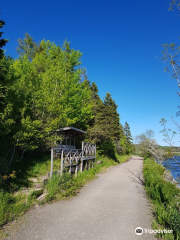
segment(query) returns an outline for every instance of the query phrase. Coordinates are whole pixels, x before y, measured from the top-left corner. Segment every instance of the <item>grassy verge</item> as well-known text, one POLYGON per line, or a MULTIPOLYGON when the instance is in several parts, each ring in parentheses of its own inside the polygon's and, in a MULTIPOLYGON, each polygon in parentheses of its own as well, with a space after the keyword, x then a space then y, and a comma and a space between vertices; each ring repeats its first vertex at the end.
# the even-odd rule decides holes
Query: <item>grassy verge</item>
POLYGON ((151 159, 146 159, 144 162, 144 166, 143 170, 145 182, 145 187, 148 195, 152 201, 154 206, 155 221, 153 224, 154 229, 162 229, 173 230, 173 234, 167 233, 160 233, 158 237, 162 239, 169 239, 167 240, 173 239, 177 240, 180 239, 180 191, 175 185, 164 180, 164 174, 165 168, 157 163, 151 159))
POLYGON ((132 155, 122 155, 124 156, 116 154, 115 154, 117 159, 119 163, 123 163, 127 161, 131 156, 132 155))
MULTIPOLYGON (((81 172, 83 173, 78 173, 77 177, 73 176, 68 173, 63 174, 62 176, 58 175, 53 176, 48 182, 46 187, 48 192, 48 194, 45 201, 49 201, 55 199, 63 199, 61 198, 72 196, 76 194, 78 189, 80 189, 86 182, 95 178, 96 174, 103 171, 109 167, 115 165, 119 164, 111 159, 106 157, 98 157, 97 160, 102 160, 103 162, 101 165, 95 164, 94 168, 86 171, 81 172)), ((121 156, 117 155, 117 159, 119 163, 123 163, 123 162, 127 161, 130 156, 128 155, 121 156)))
MULTIPOLYGON (((0 197, 0 227, 1 227, 8 222, 22 215, 31 207, 37 204, 36 197, 36 193, 32 191, 28 196, 21 193, 16 196, 14 195, 14 191, 21 188, 23 186, 29 186, 27 175, 28 177, 37 177, 41 175, 46 175, 50 168, 50 158, 42 160, 44 161, 31 162, 28 168, 24 169, 26 175, 17 175, 15 179, 13 179, 12 188, 7 188, 1 184, 0 197), (26 176, 24 179, 23 176, 26 176)), ((78 173, 78 176, 76 177, 67 173, 63 174, 62 176, 58 175, 53 176, 48 182, 45 187, 48 193, 44 202, 48 202, 54 200, 66 198, 75 195, 82 186, 90 180, 94 179, 96 174, 103 171, 109 167, 126 161, 130 156, 128 155, 122 156, 116 155, 116 161, 110 158, 103 156, 96 157, 98 161, 103 161, 101 165, 95 164, 93 169, 86 170, 81 173, 78 173)), ((60 161, 55 159, 54 164, 54 170, 55 170, 60 168, 60 161)))
POLYGON ((37 197, 35 192, 33 190, 27 197, 25 194, 21 194, 21 193, 16 196, 15 196, 11 193, 6 192, 2 190, 0 192, 0 227, 6 223, 20 216, 32 206, 36 198, 37 197))

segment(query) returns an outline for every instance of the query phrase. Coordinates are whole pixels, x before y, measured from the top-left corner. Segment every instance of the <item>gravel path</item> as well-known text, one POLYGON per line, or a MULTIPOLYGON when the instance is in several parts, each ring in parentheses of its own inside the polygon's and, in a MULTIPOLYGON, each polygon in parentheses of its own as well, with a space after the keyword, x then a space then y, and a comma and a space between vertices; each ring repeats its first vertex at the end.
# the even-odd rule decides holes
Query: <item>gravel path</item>
POLYGON ((135 229, 138 227, 153 229, 151 227, 151 220, 152 216, 149 204, 143 187, 142 174, 143 159, 134 155, 128 162, 116 166, 109 169, 104 173, 98 174, 98 178, 89 183, 84 187, 83 187, 78 195, 67 200, 57 202, 34 208, 27 213, 23 217, 10 227, 9 232, 10 236, 6 239, 13 240, 83 240, 111 240, 156 239, 152 234, 144 233, 140 236, 135 234, 135 229))

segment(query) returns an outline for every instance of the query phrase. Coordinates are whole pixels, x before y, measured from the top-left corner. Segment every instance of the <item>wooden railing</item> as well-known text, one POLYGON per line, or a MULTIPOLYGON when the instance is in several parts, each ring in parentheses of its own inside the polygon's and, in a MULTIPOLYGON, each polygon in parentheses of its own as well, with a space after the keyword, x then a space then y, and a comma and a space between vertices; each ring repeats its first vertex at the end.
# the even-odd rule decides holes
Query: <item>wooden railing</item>
POLYGON ((96 144, 94 144, 87 142, 82 142, 82 149, 84 157, 88 158, 86 157, 92 157, 96 156, 96 144))
POLYGON ((59 145, 51 149, 51 166, 50 177, 52 176, 53 172, 53 159, 54 153, 58 155, 60 155, 61 163, 61 169, 57 172, 60 172, 61 175, 63 172, 65 167, 68 168, 70 173, 75 173, 76 175, 79 169, 82 173, 83 170, 93 168, 95 157, 96 159, 96 145, 91 143, 86 142, 82 142, 82 149, 72 149, 70 145, 69 150, 67 146, 65 149, 64 145, 62 149, 60 145, 59 145))

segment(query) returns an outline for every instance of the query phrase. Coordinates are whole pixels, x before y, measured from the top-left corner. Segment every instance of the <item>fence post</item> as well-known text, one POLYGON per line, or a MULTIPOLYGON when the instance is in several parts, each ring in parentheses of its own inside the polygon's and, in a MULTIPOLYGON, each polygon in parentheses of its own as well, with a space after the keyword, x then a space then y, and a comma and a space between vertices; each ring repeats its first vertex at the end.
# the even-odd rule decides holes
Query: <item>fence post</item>
POLYGON ((61 156, 61 176, 63 172, 63 151, 62 149, 61 156))
POLYGON ((70 149, 70 154, 69 159, 70 157, 70 165, 69 172, 71 175, 71 151, 70 149))
MULTIPOLYGON (((83 170, 83 160, 81 158, 80 168, 80 172, 84 171, 83 170)), ((82 157, 83 159, 83 154, 82 157)))
POLYGON ((84 149, 84 140, 82 143, 82 157, 80 165, 80 172, 84 171, 83 170, 83 163, 84 149))
POLYGON ((75 167, 75 176, 77 176, 77 164, 75 167))
POLYGON ((84 141, 82 141, 82 152, 84 149, 84 141))
POLYGON ((76 162, 75 171, 75 175, 77 178, 78 165, 77 167, 79 155, 79 151, 77 149, 76 153, 76 157, 74 154, 75 162, 76 162))
POLYGON ((53 146, 51 149, 51 166, 50 177, 52 177, 53 171, 53 146))

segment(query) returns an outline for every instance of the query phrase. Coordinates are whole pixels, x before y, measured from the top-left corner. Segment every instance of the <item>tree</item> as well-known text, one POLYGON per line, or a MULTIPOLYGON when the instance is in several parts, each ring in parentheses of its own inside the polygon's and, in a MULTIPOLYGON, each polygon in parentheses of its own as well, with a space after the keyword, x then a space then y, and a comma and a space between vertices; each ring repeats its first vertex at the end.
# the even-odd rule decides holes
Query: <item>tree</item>
MULTIPOLYGON (((4 55, 4 50, 2 49, 6 44, 8 41, 9 40, 5 39, 2 38, 3 32, 0 32, 0 107, 1 109, 1 105, 3 101, 2 98, 6 97, 5 96, 5 92, 6 90, 5 85, 5 81, 7 70, 7 64, 8 60, 4 55)), ((0 28, 4 28, 3 27, 5 24, 6 23, 2 20, 0 20, 0 28)))
MULTIPOLYGON (((6 118, 5 115, 3 120, 2 118, 2 114, 4 110, 7 106, 7 102, 6 99, 8 88, 11 84, 11 83, 9 80, 9 75, 8 77, 9 70, 13 60, 9 57, 6 57, 2 48, 5 46, 8 41, 7 39, 3 39, 2 36, 3 32, 0 32, 0 134, 2 137, 3 132, 7 132, 8 131, 6 127, 7 127, 7 122, 9 121, 5 121, 7 116, 8 116, 10 109, 9 107, 9 111, 6 111, 6 118)), ((2 20, 0 20, 0 28, 2 28, 5 24, 6 23, 2 20)))
POLYGON ((93 103, 93 107, 92 109, 93 113, 93 117, 89 122, 88 136, 90 140, 100 145, 103 141, 108 139, 108 137, 106 133, 104 124, 105 122, 105 107, 103 103, 98 94, 98 90, 97 85, 93 82, 91 86, 89 83, 89 86, 91 90, 91 102, 93 103))
POLYGON ((131 144, 132 142, 132 138, 130 130, 130 127, 128 123, 126 121, 124 127, 124 131, 126 138, 126 142, 127 142, 131 144))
MULTIPOLYGON (((162 45, 164 49, 163 50, 162 52, 163 54, 162 60, 166 65, 165 71, 170 73, 173 79, 177 79, 176 80, 180 89, 180 78, 179 80, 180 72, 180 56, 179 58, 180 50, 180 46, 174 43, 170 43, 172 44, 164 44, 162 45)), ((163 129, 161 132, 163 133, 164 139, 163 139, 170 147, 166 153, 165 154, 165 158, 173 158, 176 163, 176 166, 180 165, 179 164, 179 162, 177 162, 174 156, 172 149, 172 140, 176 132, 166 128, 166 121, 163 117, 160 122, 163 127, 163 129)), ((174 11, 180 11, 180 0, 171 0, 170 6, 169 10, 174 11)), ((178 130, 179 132, 180 130, 180 125, 176 122, 174 120, 172 116, 172 119, 178 130)), ((176 114, 176 116, 180 116, 180 112, 179 110, 176 114)), ((177 90, 177 92, 180 98, 180 94, 177 90)), ((180 108, 180 106, 177 107, 180 108)))
POLYGON ((138 150, 139 152, 144 158, 153 157, 157 160, 159 161, 163 161, 165 157, 165 152, 164 150, 159 148, 159 146, 156 141, 153 137, 154 137, 154 131, 150 130, 146 130, 146 132, 141 134, 137 136, 136 135, 136 139, 138 144, 138 150))
MULTIPOLYGON (((5 46, 8 41, 9 40, 5 39, 2 38, 3 32, 0 32, 0 58, 1 60, 4 55, 4 52, 2 48, 5 46)), ((0 28, 4 28, 3 27, 5 24, 6 23, 2 20, 0 20, 0 28)))
POLYGON ((116 142, 116 152, 121 155, 124 155, 126 152, 126 138, 122 124, 120 124, 119 139, 120 140, 116 142))
POLYGON ((119 140, 120 122, 119 124, 120 119, 119 115, 117 111, 117 107, 118 107, 115 102, 112 98, 110 93, 107 93, 104 99, 105 111, 105 116, 106 114, 105 121, 105 126, 107 133, 111 139, 111 140, 115 141, 119 140))
POLYGON ((25 37, 22 41, 22 39, 18 39, 18 44, 19 46, 17 47, 17 51, 19 55, 20 57, 21 55, 21 57, 25 55, 27 56, 29 60, 32 60, 35 56, 39 49, 43 50, 42 49, 42 47, 38 46, 38 45, 28 33, 27 34, 26 32, 25 37))
POLYGON ((8 88, 9 87, 10 87, 12 83, 11 79, 9 77, 10 66, 12 65, 13 61, 14 60, 10 57, 3 56, 2 60, 1 58, 0 61, 0 115, 5 108, 7 101, 6 103, 6 99, 8 88))
MULTIPOLYGON (((179 78, 180 74, 180 56, 179 58, 180 50, 180 46, 174 43, 170 43, 172 44, 164 44, 162 45, 163 49, 162 54, 163 52, 162 62, 165 63, 166 67, 165 66, 165 71, 170 73, 173 79, 177 79, 176 80, 180 89, 180 82, 179 78)), ((178 0, 171 0, 170 6, 169 10, 174 11, 180 11, 180 1, 178 0)), ((180 131, 180 127, 178 123, 174 121, 173 117, 172 119, 178 130, 179 131, 180 131)), ((180 111, 179 110, 176 114, 176 116, 178 116, 180 115, 180 111)), ((161 124, 164 120, 162 117, 161 124)), ((177 92, 180 97, 180 94, 177 90, 177 92)), ((180 109, 180 106, 177 107, 180 109)))
POLYGON ((169 10, 174 11, 180 11, 180 1, 178 0, 171 0, 170 6, 169 10))
MULTIPOLYGON (((62 48, 49 41, 41 41, 39 47, 42 50, 33 55, 28 55, 26 51, 20 53, 20 57, 11 63, 10 70, 7 75, 12 84, 8 85, 6 96, 6 105, 2 108, 0 126, 0 134, 3 139, 9 139, 9 144, 8 148, 12 150, 12 156, 18 152, 23 152, 43 147, 51 147, 54 143, 55 137, 52 133, 59 128, 67 126, 74 126, 86 130, 89 119, 92 117, 92 109, 93 105, 90 101, 90 97, 91 91, 85 82, 81 80, 81 75, 84 70, 80 67, 82 54, 78 51, 71 49, 69 42, 65 42, 62 48)), ((4 150, 4 141, 0 141, 1 154, 4 150)))
MULTIPOLYGON (((174 43, 170 44, 164 44, 161 46, 165 49, 161 52, 163 53, 162 61, 166 64, 165 71, 171 73, 172 78, 177 80, 178 86, 180 89, 180 83, 179 79, 180 71, 180 64, 179 66, 180 61, 179 56, 180 51, 180 47, 176 44, 174 43)), ((177 92, 179 96, 180 96, 180 93, 178 92, 177 92)))
POLYGON ((132 140, 133 140, 131 135, 130 128, 129 124, 126 122, 125 121, 124 130, 124 131, 126 139, 126 154, 129 154, 132 150, 132 140))
MULTIPOLYGON (((165 71, 170 73, 172 77, 173 78, 177 80, 178 86, 180 89, 180 83, 179 79, 180 71, 180 60, 179 56, 180 50, 180 45, 179 47, 176 43, 172 43, 170 44, 162 44, 163 49, 162 54, 163 52, 162 62, 164 62, 166 66, 165 69, 165 71)), ((174 11, 180 11, 180 1, 178 0, 171 0, 170 6, 169 10, 174 11)), ((177 92, 179 96, 180 96, 180 93, 178 92, 177 92)))
POLYGON ((109 93, 107 93, 104 99, 104 102, 101 100, 98 94, 98 90, 97 85, 93 82, 90 86, 91 92, 92 90, 91 96, 91 100, 93 103, 93 112, 94 116, 92 120, 90 122, 90 126, 88 130, 88 136, 91 141, 94 141, 101 152, 103 154, 114 156, 116 143, 119 139, 119 115, 117 112, 117 106, 109 93))

